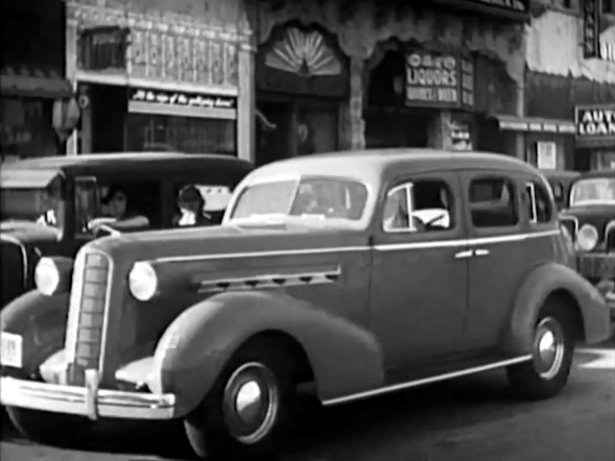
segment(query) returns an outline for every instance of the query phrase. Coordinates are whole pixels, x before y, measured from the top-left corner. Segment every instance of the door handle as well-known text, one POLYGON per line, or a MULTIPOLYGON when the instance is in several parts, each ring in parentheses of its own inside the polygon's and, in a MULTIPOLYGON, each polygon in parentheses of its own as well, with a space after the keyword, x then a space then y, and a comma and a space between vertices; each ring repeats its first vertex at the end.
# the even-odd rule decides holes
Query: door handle
POLYGON ((479 257, 488 256, 490 253, 490 251, 486 249, 475 249, 474 252, 474 256, 479 257))
POLYGON ((471 258, 473 255, 473 250, 463 250, 465 251, 461 251, 455 254, 455 259, 462 259, 471 258))

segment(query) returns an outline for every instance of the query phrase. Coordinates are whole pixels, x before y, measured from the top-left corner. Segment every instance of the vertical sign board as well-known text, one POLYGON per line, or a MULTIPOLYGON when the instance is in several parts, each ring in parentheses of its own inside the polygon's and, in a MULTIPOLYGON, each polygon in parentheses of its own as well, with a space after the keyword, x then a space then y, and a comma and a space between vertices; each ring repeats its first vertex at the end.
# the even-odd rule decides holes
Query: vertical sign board
POLYGON ((405 106, 417 107, 461 108, 470 110, 474 108, 475 75, 474 61, 458 54, 446 53, 424 50, 411 50, 406 56, 406 73, 405 106))
POLYGON ((602 0, 583 0, 583 54, 584 58, 596 58, 600 57, 601 50, 600 41, 600 13, 602 6, 602 0))

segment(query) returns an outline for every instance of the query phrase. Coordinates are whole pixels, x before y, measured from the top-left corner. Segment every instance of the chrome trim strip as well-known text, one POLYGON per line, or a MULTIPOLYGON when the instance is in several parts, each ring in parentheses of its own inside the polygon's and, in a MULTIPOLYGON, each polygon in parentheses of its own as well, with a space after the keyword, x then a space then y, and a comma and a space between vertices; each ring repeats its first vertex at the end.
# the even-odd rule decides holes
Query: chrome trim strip
POLYGON ((217 253, 202 255, 196 255, 172 257, 162 257, 143 261, 151 264, 164 263, 206 261, 211 260, 248 258, 264 257, 308 255, 368 251, 372 249, 387 251, 402 249, 412 249, 454 247, 468 245, 475 245, 510 242, 550 236, 558 236, 560 233, 559 228, 547 231, 489 237, 483 237, 468 239, 443 240, 397 244, 380 244, 373 247, 365 246, 357 246, 284 250, 230 253, 217 253))
POLYGON ((98 253, 107 260, 109 264, 107 278, 107 285, 105 291, 105 298, 103 322, 101 330, 101 337, 100 352, 98 368, 99 373, 103 373, 103 365, 106 354, 107 338, 108 334, 107 334, 109 323, 110 299, 114 270, 114 265, 113 260, 107 253, 97 250, 90 253, 98 253))
MULTIPOLYGON (((6 377, 1 377, 0 382, 0 401, 3 405, 59 413, 89 416, 87 405, 87 392, 86 387, 70 386, 37 382, 6 377)), ((140 419, 161 420, 173 418, 177 397, 173 394, 156 394, 99 389, 96 394, 95 401, 97 412, 97 417, 111 417, 131 419, 140 419)))
POLYGON ((12 243, 18 246, 21 252, 23 261, 23 281, 22 286, 24 289, 27 287, 28 277, 29 262, 28 261, 26 248, 24 244, 16 238, 10 235, 6 234, 0 234, 0 240, 4 240, 8 242, 12 243))
POLYGON ((532 359, 532 355, 526 355, 515 358, 501 361, 486 365, 480 366, 427 378, 407 382, 384 387, 368 391, 348 395, 331 399, 323 400, 321 404, 328 406, 340 404, 352 401, 359 400, 397 391, 411 388, 464 376, 490 370, 504 367, 528 361, 532 359))

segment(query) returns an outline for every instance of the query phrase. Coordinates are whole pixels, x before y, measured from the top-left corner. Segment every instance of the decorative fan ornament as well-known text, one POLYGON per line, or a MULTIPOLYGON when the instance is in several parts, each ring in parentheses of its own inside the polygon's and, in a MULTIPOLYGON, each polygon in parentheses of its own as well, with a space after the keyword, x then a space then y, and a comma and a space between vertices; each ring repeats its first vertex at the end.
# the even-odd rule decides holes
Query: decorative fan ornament
POLYGON ((316 76, 331 76, 341 74, 342 68, 341 63, 331 48, 327 46, 321 33, 316 31, 305 32, 295 28, 289 28, 282 39, 275 43, 265 58, 265 64, 270 67, 287 72, 295 73, 303 77, 316 76))

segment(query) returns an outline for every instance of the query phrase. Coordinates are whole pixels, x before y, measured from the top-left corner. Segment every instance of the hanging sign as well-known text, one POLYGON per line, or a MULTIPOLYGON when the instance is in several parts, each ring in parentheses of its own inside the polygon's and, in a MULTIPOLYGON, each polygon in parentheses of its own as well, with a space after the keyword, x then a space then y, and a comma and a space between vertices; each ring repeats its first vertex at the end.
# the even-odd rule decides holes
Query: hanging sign
POLYGON ((583 56, 587 59, 600 57, 600 22, 601 0, 583 0, 583 56))
POLYGON ((423 50, 415 50, 408 53, 406 59, 406 81, 405 102, 407 106, 424 107, 443 107, 472 109, 474 105, 474 64, 473 60, 454 54, 423 50))
POLYGON ((579 106, 575 107, 575 121, 577 129, 576 137, 578 140, 585 139, 611 139, 615 141, 615 103, 608 105, 586 106, 579 106))

